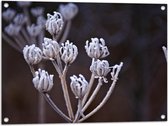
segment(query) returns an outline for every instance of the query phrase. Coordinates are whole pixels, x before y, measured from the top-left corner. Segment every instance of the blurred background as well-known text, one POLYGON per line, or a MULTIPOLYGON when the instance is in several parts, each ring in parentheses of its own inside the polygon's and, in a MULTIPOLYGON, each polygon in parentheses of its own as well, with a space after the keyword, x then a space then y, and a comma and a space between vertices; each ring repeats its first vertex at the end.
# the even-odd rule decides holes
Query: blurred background
MULTIPOLYGON (((167 63, 161 46, 167 46, 167 5, 155 4, 135 4, 93 3, 74 3, 79 7, 79 12, 73 20, 71 29, 68 38, 71 41, 78 47, 79 53, 75 62, 71 65, 67 74, 67 82, 70 83, 69 76, 81 73, 89 80, 91 74, 89 70, 91 59, 87 55, 84 48, 86 39, 88 41, 92 37, 104 38, 111 54, 105 59, 109 61, 110 65, 118 64, 122 61, 124 65, 119 75, 119 79, 113 93, 108 101, 99 111, 84 122, 118 122, 141 121, 163 121, 167 120, 167 63), (161 6, 165 6, 165 10, 161 10, 161 6), (161 115, 165 115, 165 119, 161 119, 161 115)), ((32 83, 32 76, 28 66, 24 59, 22 54, 18 52, 10 46, 2 38, 2 124, 4 118, 9 117, 9 124, 38 123, 38 92, 34 87, 32 83)), ((50 62, 45 62, 46 68, 51 74, 56 74, 54 79, 55 83, 54 86, 50 93, 51 97, 55 103, 59 106, 61 110, 67 114, 63 97, 63 95, 59 80, 54 68, 50 62)), ((46 102, 45 107, 45 116, 44 123, 63 123, 65 122, 46 102)), ((45 2, 32 2, 29 8, 40 6, 45 8, 45 18, 47 13, 52 13, 57 10, 60 4, 66 4, 68 3, 45 2)), ((107 84, 104 84, 93 102, 86 112, 87 113, 96 107, 105 95, 111 83, 107 84)), ((2 2, 2 11, 5 11, 4 3, 8 3, 10 7, 19 12, 23 10, 17 6, 16 2, 2 2)), ((76 111, 77 106, 77 102, 69 87, 69 89, 73 110, 76 111)), ((5 20, 2 20, 2 29, 6 26, 5 20)), ((47 32, 46 30, 46 36, 51 37, 47 32)), ((110 75, 108 79, 110 83, 110 75)))

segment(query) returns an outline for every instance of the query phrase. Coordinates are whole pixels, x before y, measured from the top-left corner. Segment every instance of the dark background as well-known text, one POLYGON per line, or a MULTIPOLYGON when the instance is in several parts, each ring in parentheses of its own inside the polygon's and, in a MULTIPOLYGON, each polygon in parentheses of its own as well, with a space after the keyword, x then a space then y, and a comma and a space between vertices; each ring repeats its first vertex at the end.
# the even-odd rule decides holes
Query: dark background
MULTIPOLYGON (((72 25, 68 39, 76 44, 79 50, 79 54, 75 62, 71 66, 68 72, 67 78, 68 84, 70 81, 69 76, 81 73, 89 80, 91 74, 89 68, 91 60, 87 55, 84 48, 85 41, 90 39, 92 37, 104 38, 111 54, 106 59, 109 61, 110 65, 118 64, 122 61, 124 65, 119 75, 119 79, 115 88, 115 89, 107 103, 94 115, 84 122, 117 122, 140 121, 163 121, 160 116, 163 114, 166 115, 165 121, 167 118, 167 71, 166 60, 161 46, 166 46, 167 38, 167 6, 165 4, 166 10, 162 11, 161 8, 162 4, 137 4, 89 3, 76 3, 79 9, 77 16, 73 20, 72 25)), ((9 123, 38 123, 38 93, 32 83, 32 76, 28 66, 24 60, 23 55, 12 48, 2 39, 2 119, 7 116, 9 119, 9 123)), ((52 98, 60 108, 62 110, 66 113, 65 105, 62 92, 57 74, 56 73, 54 79, 55 83, 54 86, 50 93, 52 98)), ((47 103, 46 106, 45 123, 52 123, 65 122, 47 103)), ((33 2, 30 8, 37 6, 41 6, 45 7, 45 13, 51 13, 56 10, 61 3, 33 2)), ((104 84, 96 98, 86 112, 92 111, 101 100, 106 93, 111 83, 107 84, 104 84)), ((50 62, 46 62, 46 69, 52 74, 56 72, 50 62)), ((16 4, 15 2, 8 2, 10 7, 20 12, 23 11, 16 4)), ((71 98, 74 112, 75 111, 77 102, 69 87, 69 91, 71 94, 71 98)), ((5 26, 4 20, 2 20, 2 27, 5 26)), ((6 10, 4 9, 2 1, 2 11, 6 10)), ((107 80, 111 80, 109 76, 107 80)))

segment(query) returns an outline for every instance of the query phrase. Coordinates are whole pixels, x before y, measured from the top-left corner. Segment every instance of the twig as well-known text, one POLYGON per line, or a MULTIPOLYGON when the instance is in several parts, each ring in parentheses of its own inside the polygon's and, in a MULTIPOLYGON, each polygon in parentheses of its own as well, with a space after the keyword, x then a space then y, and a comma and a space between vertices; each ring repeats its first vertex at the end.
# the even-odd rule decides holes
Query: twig
POLYGON ((42 93, 42 95, 43 95, 45 99, 56 112, 68 122, 72 122, 72 120, 63 113, 55 104, 51 99, 49 95, 46 93, 42 93))
POLYGON ((85 120, 97 112, 107 101, 112 93, 116 83, 117 79, 113 80, 113 81, 106 95, 99 105, 97 107, 84 117, 77 122, 81 122, 85 120))
POLYGON ((89 85, 87 86, 89 86, 87 91, 82 101, 82 105, 83 107, 88 97, 90 92, 95 79, 95 75, 92 73, 89 83, 89 85))
POLYGON ((96 88, 89 99, 84 106, 82 110, 82 112, 84 112, 92 102, 96 96, 99 90, 102 85, 102 78, 99 78, 99 81, 96 88))

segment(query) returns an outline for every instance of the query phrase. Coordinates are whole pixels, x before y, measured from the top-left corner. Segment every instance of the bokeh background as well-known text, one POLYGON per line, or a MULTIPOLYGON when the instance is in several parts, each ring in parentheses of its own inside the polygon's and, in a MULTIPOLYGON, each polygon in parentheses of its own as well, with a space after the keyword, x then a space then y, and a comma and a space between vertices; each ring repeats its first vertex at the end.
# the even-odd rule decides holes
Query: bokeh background
MULTIPOLYGON (((155 4, 138 4, 90 3, 75 3, 79 8, 79 12, 73 20, 71 29, 69 34, 68 39, 76 44, 79 50, 79 54, 75 62, 70 66, 67 77, 68 84, 70 81, 69 76, 74 74, 76 75, 81 73, 89 80, 91 74, 89 68, 91 60, 87 55, 84 48, 85 41, 90 39, 92 37, 104 38, 111 54, 105 59, 109 61, 110 65, 118 64, 122 61, 124 65, 119 75, 119 79, 115 88, 115 89, 107 103, 99 111, 84 122, 119 122, 142 121, 163 121, 167 120, 167 64, 162 50, 162 46, 167 44, 167 5, 155 4), (166 119, 161 119, 161 115, 165 115, 166 119), (161 6, 165 6, 165 10, 161 10, 161 6)), ((24 60, 23 55, 15 50, 2 39, 2 124, 4 116, 9 118, 9 123, 19 124, 28 123, 38 123, 38 91, 33 87, 32 80, 32 76, 28 66, 24 60)), ((50 93, 51 97, 60 108, 60 109, 66 113, 65 104, 63 99, 63 95, 59 81, 58 76, 55 72, 54 68, 50 62, 46 62, 46 69, 51 73, 55 74, 55 79, 54 77, 55 84, 50 93)), ((63 123, 65 122, 46 102, 45 107, 45 123, 63 123)), ((67 3, 45 2, 32 2, 30 8, 38 6, 41 6, 45 8, 45 15, 54 11, 57 10, 60 4, 65 4, 67 3)), ((91 105, 86 112, 92 111, 105 95, 111 83, 103 85, 99 93, 91 105)), ((16 2, 8 2, 10 7, 20 12, 23 11, 17 6, 16 2)), ((74 112, 75 111, 77 102, 69 87, 74 112)), ((2 2, 2 10, 3 12, 5 9, 3 5, 6 2, 2 2)), ((5 26, 4 20, 2 20, 2 27, 5 26)), ((51 37, 46 33, 46 36, 51 37)), ((108 78, 110 81, 110 76, 108 78)))

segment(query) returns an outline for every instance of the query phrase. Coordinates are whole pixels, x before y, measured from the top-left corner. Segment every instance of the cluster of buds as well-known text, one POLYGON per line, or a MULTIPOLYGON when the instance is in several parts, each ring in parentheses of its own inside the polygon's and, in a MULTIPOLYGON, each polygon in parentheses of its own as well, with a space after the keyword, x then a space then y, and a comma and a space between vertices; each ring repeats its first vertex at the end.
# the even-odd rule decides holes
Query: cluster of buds
POLYGON ((47 14, 46 29, 50 34, 54 36, 54 35, 58 35, 58 33, 62 30, 64 22, 63 23, 62 15, 58 12, 53 11, 55 12, 53 12, 54 14, 55 15, 47 14))
POLYGON ((38 91, 43 92, 47 92, 51 90, 53 86, 53 79, 54 75, 49 75, 48 72, 47 72, 44 70, 39 69, 39 70, 35 72, 35 75, 32 81, 33 81, 34 86, 38 91))
POLYGON ((70 77, 71 81, 70 85, 71 89, 74 94, 76 98, 82 99, 85 95, 87 91, 88 87, 88 83, 85 79, 83 75, 79 74, 79 79, 78 77, 74 75, 70 77))

